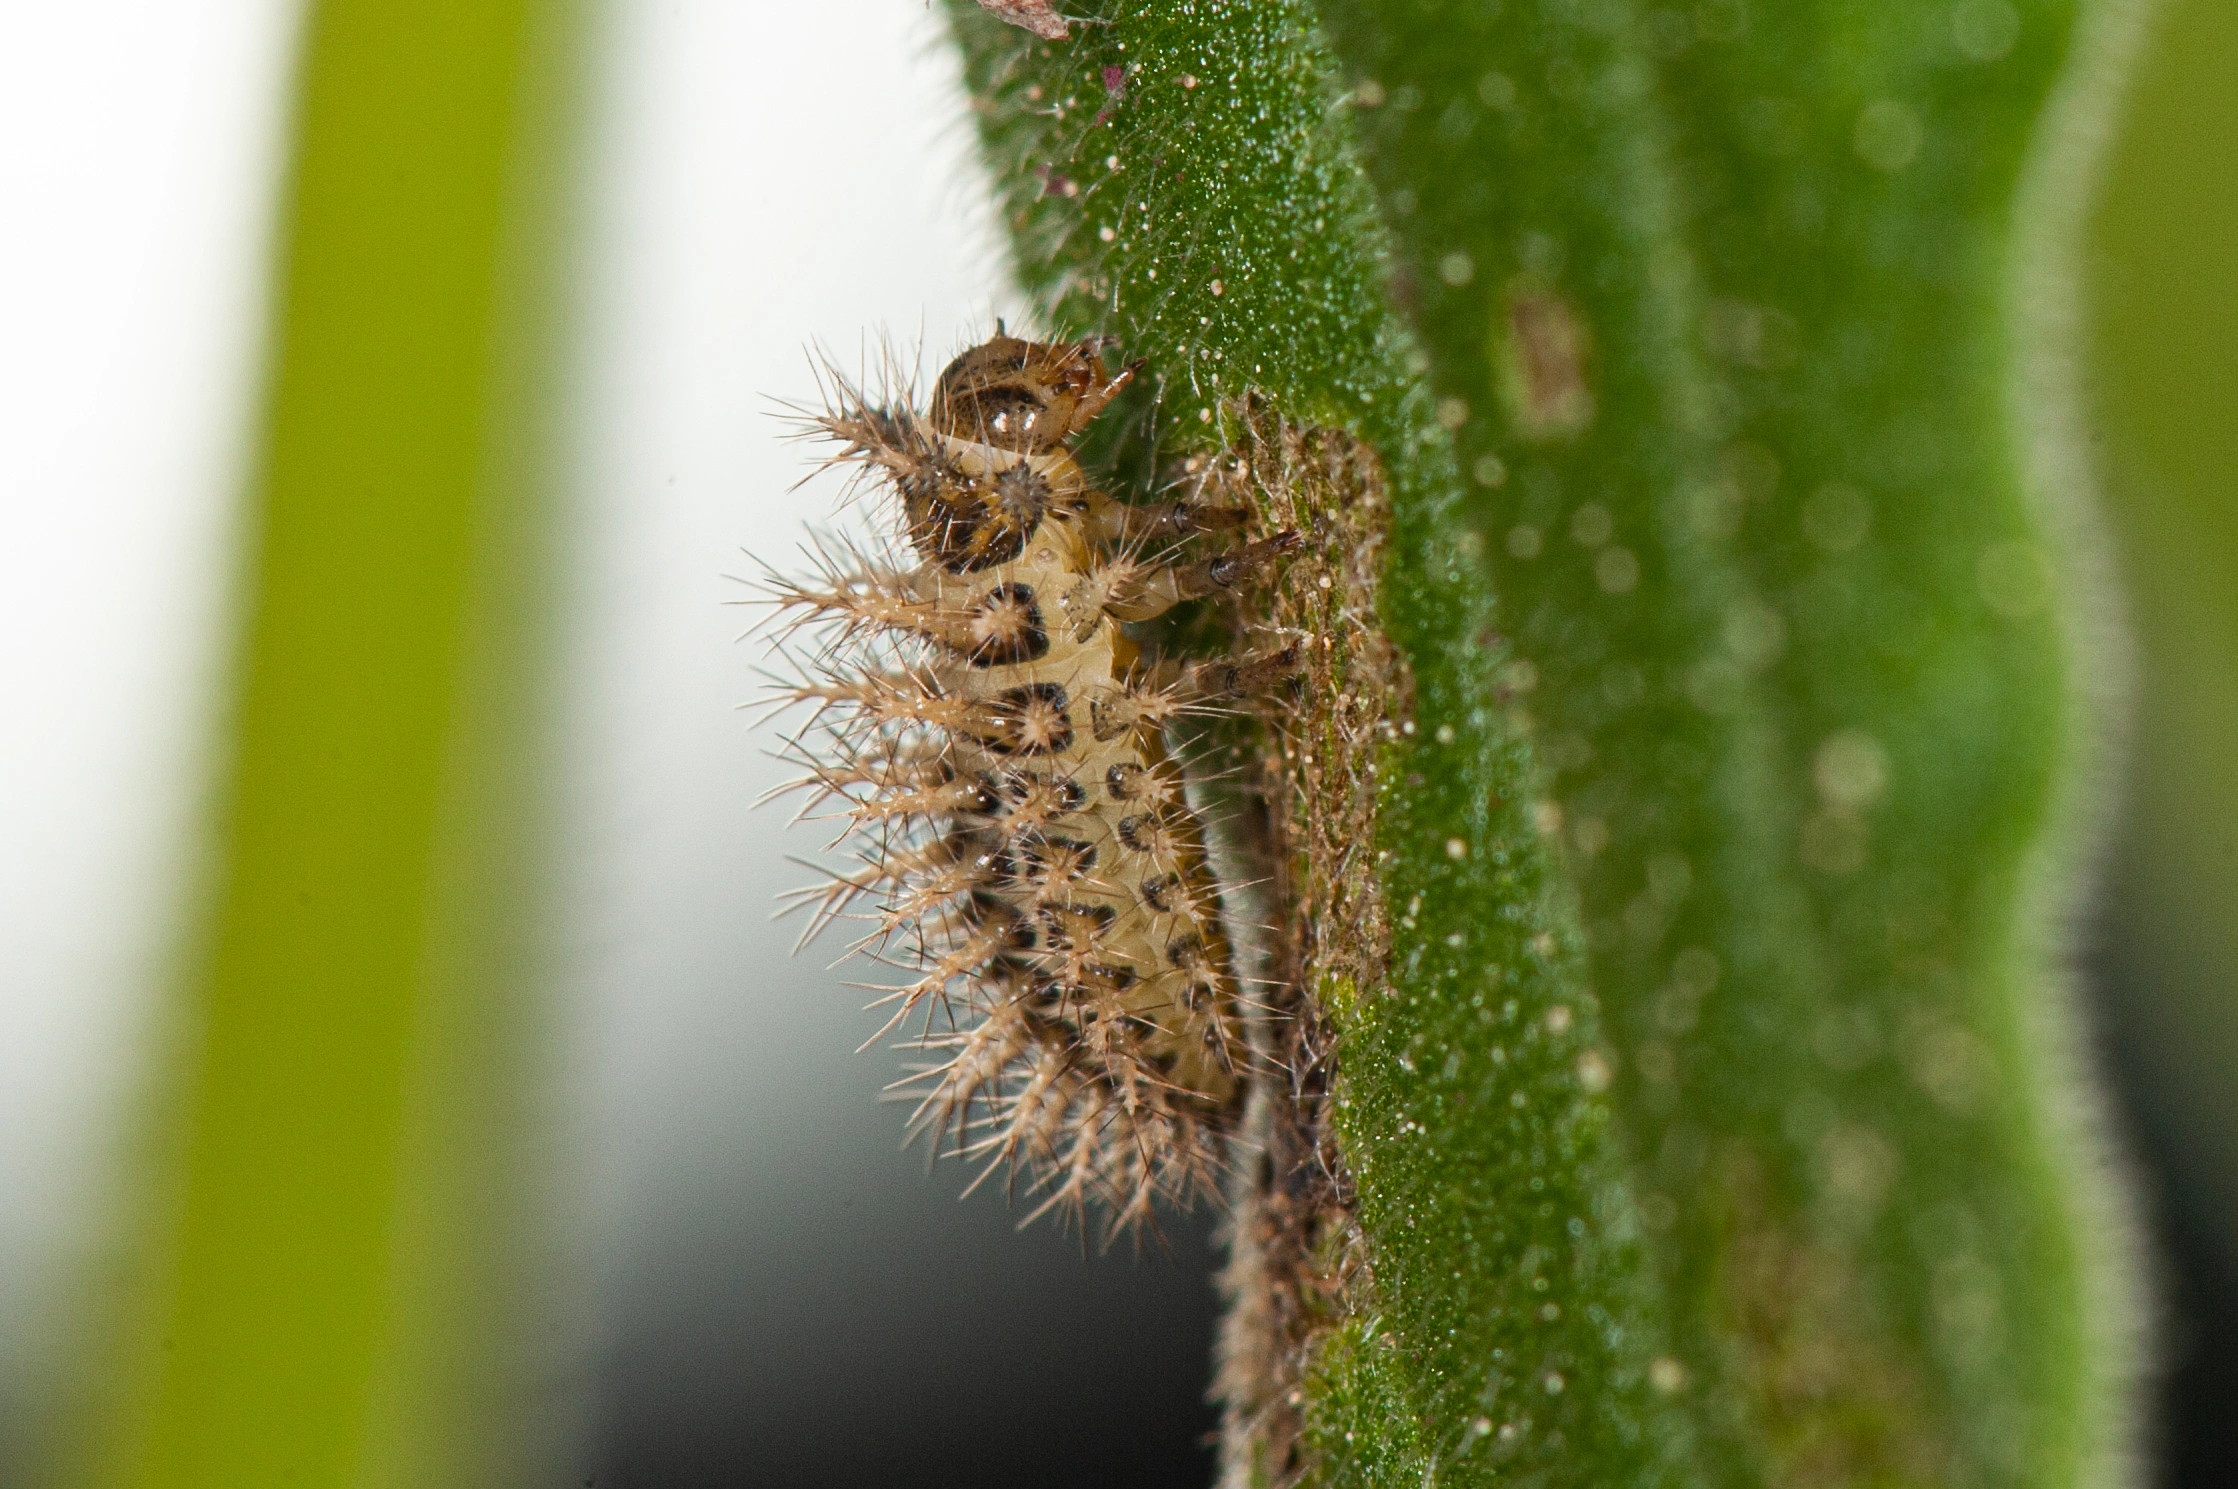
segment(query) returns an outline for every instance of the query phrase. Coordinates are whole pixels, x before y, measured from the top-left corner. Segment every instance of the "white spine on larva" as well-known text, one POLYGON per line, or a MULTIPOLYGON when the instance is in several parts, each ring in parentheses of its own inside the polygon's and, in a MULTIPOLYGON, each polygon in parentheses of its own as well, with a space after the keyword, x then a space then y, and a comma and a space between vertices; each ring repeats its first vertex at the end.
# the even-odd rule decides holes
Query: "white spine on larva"
MULTIPOLYGON (((820 555, 814 581, 774 584, 780 611, 816 636, 814 655, 788 696, 813 710, 790 746, 806 767, 807 815, 834 814, 850 823, 860 866, 800 895, 812 911, 809 937, 849 912, 871 924, 857 949, 903 973, 883 994, 888 1023, 934 1059, 900 1086, 919 1098, 912 1126, 944 1150, 1025 1181, 1037 1214, 1105 1205, 1114 1232, 1145 1221, 1153 1204, 1214 1193, 1223 1137, 1239 1107, 1246 1056, 1231 962, 1197 824, 1162 736, 1166 722, 1205 693, 1202 669, 1147 668, 1115 617, 1144 618, 1285 551, 1290 535, 1248 547, 1239 560, 1185 568, 1143 558, 1145 542, 1240 525, 1241 513, 1127 507, 1092 489, 1068 446, 1133 373, 1107 376, 1094 343, 1052 346, 1000 336, 960 356, 941 377, 930 413, 872 403, 842 378, 812 428, 843 443, 839 456, 891 496, 915 562, 850 551, 820 555)), ((1255 665, 1279 674, 1288 654, 1255 665)))

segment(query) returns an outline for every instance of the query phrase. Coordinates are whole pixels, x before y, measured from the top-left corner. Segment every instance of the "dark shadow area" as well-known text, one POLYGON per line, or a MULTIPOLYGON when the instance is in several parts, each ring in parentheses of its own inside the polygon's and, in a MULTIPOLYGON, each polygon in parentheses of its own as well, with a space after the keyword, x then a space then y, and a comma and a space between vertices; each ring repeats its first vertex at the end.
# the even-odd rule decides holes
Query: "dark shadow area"
POLYGON ((863 1489, 888 1485, 1116 1489, 1209 1484, 1216 1413, 1206 1401, 1216 1309, 1210 1222, 1170 1224, 1164 1245, 1098 1256, 1044 1222, 1021 1234, 998 1197, 956 1204, 949 1171, 935 1176, 915 1205, 850 1208, 841 1196, 811 1197, 732 1236, 675 1244, 638 1296, 602 1369, 597 1489, 863 1489))
POLYGON ((2149 1482, 2159 1489, 2225 1489, 2238 1483, 2238 1274, 2231 1261, 2238 1239, 2221 1233, 2219 1190, 2187 1124, 2198 1115, 2167 1095, 2166 1072, 2150 1028, 2153 993, 2149 955, 2133 944, 2132 928, 2109 913, 2090 967, 2103 1038, 2104 1064, 2153 1235, 2159 1356, 2146 1407, 2146 1443, 2154 1462, 2149 1482))
POLYGON ((2193 1216, 2177 1214, 2162 1232, 2170 1273, 2168 1363, 2158 1400, 2161 1459, 2157 1482, 2165 1489, 2225 1489, 2238 1483, 2238 1282, 2214 1255, 2215 1237, 2199 1233, 2193 1216))

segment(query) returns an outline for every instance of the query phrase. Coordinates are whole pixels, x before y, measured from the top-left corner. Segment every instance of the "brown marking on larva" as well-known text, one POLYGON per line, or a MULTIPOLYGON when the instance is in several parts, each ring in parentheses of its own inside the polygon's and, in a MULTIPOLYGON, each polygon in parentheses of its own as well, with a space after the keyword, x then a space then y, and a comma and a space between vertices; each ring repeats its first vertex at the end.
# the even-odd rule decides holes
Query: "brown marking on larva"
POLYGON ((1013 769, 1004 772, 998 782, 996 802, 987 809, 989 814, 1001 817, 1000 827, 1011 836, 1020 839, 1064 822, 1070 816, 1081 811, 1086 804, 1086 791, 1071 778, 1055 778, 1029 770, 1013 769))
POLYGON ((1205 970, 1209 965, 1209 953, 1202 940, 1194 936, 1181 936, 1170 942, 1167 948, 1167 959, 1173 966, 1184 971, 1193 972, 1205 970))
POLYGON ((1036 928, 1010 903, 999 896, 978 890, 965 898, 962 913, 973 926, 995 928, 1003 950, 1009 952, 1031 949, 1037 942, 1036 928))
POLYGON ((1065 902, 1043 907, 1040 913, 1051 947, 1060 950, 1091 949, 1101 945, 1117 918, 1117 913, 1109 904, 1065 902))
POLYGON ((1056 754, 1071 747, 1075 733, 1069 711, 1069 699, 1062 683, 1036 682, 1003 689, 978 706, 967 735, 988 750, 1003 756, 1040 756, 1056 754))
POLYGON ((974 573, 1017 558, 1045 514, 1051 497, 1048 479, 1023 463, 974 482, 950 470, 938 469, 903 486, 904 509, 912 543, 920 552, 956 574, 974 573))
POLYGON ((1024 584, 996 585, 974 605, 969 624, 970 644, 965 655, 977 667, 1013 666, 1039 659, 1049 651, 1048 631, 1032 589, 1024 584))
POLYGON ((1586 375, 1591 341, 1589 330, 1574 305, 1557 291, 1528 276, 1509 283, 1503 295, 1504 316, 1497 348, 1497 381, 1502 403, 1518 436, 1534 442, 1573 438, 1590 426, 1598 408, 1586 375))
POLYGON ((826 584, 780 591, 795 614, 837 625, 839 647, 818 649, 823 677, 794 694, 831 712, 805 785, 880 835, 868 840, 864 870, 804 897, 820 924, 867 901, 884 954, 916 973, 883 1000, 937 1061, 914 1082, 923 1098, 915 1123, 940 1146, 1024 1174, 1047 1207, 1078 1213, 1091 1198, 1109 1205, 1113 1233, 1144 1222, 1152 1204, 1216 1192, 1226 1134, 1238 1115, 1249 1058, 1230 952, 1197 823, 1163 739, 1166 723, 1198 700, 1278 678, 1288 663, 1263 657, 1223 670, 1146 665, 1118 622, 1264 575, 1296 544, 1292 533, 1240 547, 1231 560, 1192 560, 1170 550, 1193 533, 1232 533, 1245 509, 1170 502, 1137 511, 1094 489, 1068 446, 1134 375, 1106 370, 1099 341, 1046 345, 1001 335, 959 356, 940 376, 927 414, 873 405, 839 379, 837 406, 815 421, 894 493, 918 566, 825 562, 826 584))
POLYGON ((1164 863, 1177 857, 1182 844, 1182 831, 1168 809, 1120 817, 1114 830, 1121 845, 1158 863, 1164 863))
MULTIPOLYGON (((1086 979, 1100 991, 1115 995, 1124 994, 1133 988, 1141 979, 1132 967, 1121 964, 1090 963, 1086 979)), ((1157 1032, 1156 1026, 1138 1018, 1134 1023, 1137 1033, 1153 1035, 1157 1032)))
POLYGON ((1023 839, 1019 845, 1020 874, 1022 878, 1048 889, 1065 888, 1075 884, 1095 867, 1098 849, 1093 844, 1056 836, 1036 836, 1023 839))

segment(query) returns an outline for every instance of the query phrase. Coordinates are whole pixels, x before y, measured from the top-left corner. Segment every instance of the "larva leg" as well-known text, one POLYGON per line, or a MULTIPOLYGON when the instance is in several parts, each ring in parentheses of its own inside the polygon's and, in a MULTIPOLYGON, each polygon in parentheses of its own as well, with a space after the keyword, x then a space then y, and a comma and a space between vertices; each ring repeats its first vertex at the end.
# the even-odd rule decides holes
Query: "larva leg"
POLYGON ((1127 731, 1143 727, 1160 728, 1179 715, 1201 705, 1239 702, 1266 695, 1298 668, 1300 645, 1294 643, 1277 651, 1247 657, 1191 661, 1171 659, 1135 669, 1123 685, 1090 700, 1091 731, 1098 741, 1108 741, 1127 731))
POLYGON ((1248 508, 1189 500, 1137 505, 1114 500, 1100 493, 1090 493, 1084 519, 1085 530, 1092 541, 1105 548, 1142 548, 1174 542, 1193 535, 1233 530, 1247 524, 1252 517, 1248 508))
POLYGON ((1193 661, 1169 660, 1156 663, 1137 676, 1142 690, 1155 691, 1181 705, 1239 701, 1265 696, 1296 672, 1300 658, 1300 645, 1296 641, 1276 651, 1247 656, 1193 661))
POLYGON ((1100 364, 1094 365, 1094 370, 1073 372, 1067 390, 1073 393, 1076 402, 1065 414, 1065 424, 1068 434, 1084 429, 1133 379, 1145 364, 1142 359, 1124 365, 1116 375, 1104 381, 1100 377, 1100 364))
POLYGON ((1298 548, 1303 538, 1293 529, 1195 563, 1142 570, 1111 586, 1103 601, 1102 612, 1122 622, 1152 619, 1179 603, 1225 590, 1272 566, 1278 558, 1298 548))

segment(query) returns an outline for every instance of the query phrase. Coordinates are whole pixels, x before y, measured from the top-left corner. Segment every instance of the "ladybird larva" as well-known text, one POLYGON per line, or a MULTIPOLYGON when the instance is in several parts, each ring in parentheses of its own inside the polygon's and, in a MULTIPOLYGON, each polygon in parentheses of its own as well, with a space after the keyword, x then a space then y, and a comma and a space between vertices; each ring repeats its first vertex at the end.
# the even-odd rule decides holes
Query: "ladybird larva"
POLYGON ((905 974, 880 1000, 935 1061, 901 1085, 919 1098, 912 1129, 991 1172, 1023 1177, 1040 1213, 1107 1206, 1112 1233, 1143 1223, 1157 1200, 1183 1206, 1216 1187, 1224 1137, 1239 1109, 1248 1060, 1234 967, 1199 824, 1163 732, 1176 715, 1263 692, 1296 667, 1297 648, 1214 662, 1147 661, 1120 626, 1244 583, 1298 545, 1294 531, 1236 543, 1249 511, 1186 501, 1128 505, 1095 488, 1070 447, 1137 372, 1106 370, 1099 342, 1034 343, 999 333, 946 367, 924 412, 833 378, 832 401, 809 423, 890 500, 908 550, 824 552, 817 581, 775 584, 781 613, 821 635, 804 681, 786 691, 814 713, 792 742, 812 803, 852 822, 861 866, 803 894, 812 911, 809 935, 867 901, 872 930, 857 946, 905 974), (1231 535, 1219 550, 1186 562, 1179 550, 1196 534, 1231 535))

